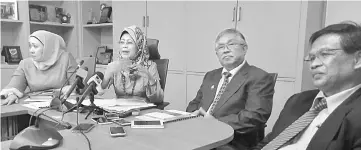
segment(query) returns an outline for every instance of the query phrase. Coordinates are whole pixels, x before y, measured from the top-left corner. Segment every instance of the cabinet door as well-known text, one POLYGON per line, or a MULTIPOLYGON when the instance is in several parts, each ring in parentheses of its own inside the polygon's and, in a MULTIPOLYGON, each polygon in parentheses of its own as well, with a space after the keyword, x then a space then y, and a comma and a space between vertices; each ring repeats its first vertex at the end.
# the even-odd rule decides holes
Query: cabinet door
POLYGON ((301 1, 239 1, 238 7, 241 7, 240 16, 240 20, 237 24, 237 29, 241 31, 244 35, 248 44, 248 51, 246 57, 247 60, 250 64, 255 65, 269 72, 276 72, 281 77, 285 77, 296 78, 296 63, 298 43, 298 38, 300 21, 301 5, 301 1))
POLYGON ((351 20, 356 22, 361 23, 361 16, 360 18, 361 10, 361 1, 327 1, 326 15, 325 22, 325 26, 332 24, 337 23, 348 20, 351 20))
POLYGON ((162 58, 166 58, 170 59, 169 70, 185 70, 184 60, 186 56, 184 52, 186 47, 185 40, 185 33, 186 29, 185 24, 185 1, 147 1, 147 15, 149 19, 147 19, 147 37, 157 39, 159 40, 159 52, 162 58))
POLYGON ((235 14, 237 2, 235 1, 187 1, 186 4, 186 39, 184 43, 183 43, 186 47, 184 51, 186 52, 186 58, 182 58, 186 63, 187 67, 187 71, 194 72, 206 72, 214 69, 220 67, 220 65, 215 53, 215 40, 217 35, 223 30, 227 28, 235 28, 235 14))
POLYGON ((143 17, 145 17, 146 13, 146 2, 144 1, 113 1, 112 4, 113 10, 112 15, 113 13, 113 25, 114 23, 113 30, 113 53, 114 59, 118 58, 119 45, 118 43, 120 39, 119 38, 121 33, 124 28, 133 25, 135 25, 139 27, 145 32, 144 21, 143 17))

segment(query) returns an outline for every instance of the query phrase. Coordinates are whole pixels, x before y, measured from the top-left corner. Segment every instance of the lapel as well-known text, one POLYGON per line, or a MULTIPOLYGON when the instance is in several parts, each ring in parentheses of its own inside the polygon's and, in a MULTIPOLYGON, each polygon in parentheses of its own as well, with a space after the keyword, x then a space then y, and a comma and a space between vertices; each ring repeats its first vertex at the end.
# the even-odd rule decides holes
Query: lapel
POLYGON ((347 113, 351 111, 353 107, 360 106, 361 88, 360 88, 342 103, 341 104, 340 106, 336 108, 324 122, 321 127, 315 134, 311 140, 309 145, 307 149, 326 149, 329 144, 335 135, 339 130, 339 128, 341 125, 345 116, 347 115, 347 113))
POLYGON ((246 61, 243 67, 233 76, 231 82, 230 80, 224 92, 221 96, 220 99, 215 107, 214 112, 215 113, 216 113, 218 109, 222 107, 229 99, 243 84, 245 82, 246 76, 248 73, 248 71, 250 68, 249 64, 246 61))
POLYGON ((224 68, 220 68, 218 69, 211 74, 210 77, 209 81, 207 81, 209 86, 204 87, 207 88, 204 90, 209 91, 210 94, 209 97, 206 95, 209 95, 205 93, 205 95, 208 97, 204 99, 207 100, 204 103, 204 107, 205 105, 204 109, 207 111, 214 99, 217 89, 219 82, 222 77, 222 69, 224 68))

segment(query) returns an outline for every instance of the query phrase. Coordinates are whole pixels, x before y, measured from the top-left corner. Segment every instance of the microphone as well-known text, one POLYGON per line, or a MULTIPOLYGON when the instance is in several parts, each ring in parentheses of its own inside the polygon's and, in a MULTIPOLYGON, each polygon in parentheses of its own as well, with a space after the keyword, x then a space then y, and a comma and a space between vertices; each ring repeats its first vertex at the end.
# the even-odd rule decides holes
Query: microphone
POLYGON ((71 74, 71 75, 62 86, 59 92, 59 96, 55 96, 50 103, 50 107, 60 111, 62 110, 62 104, 63 104, 68 108, 74 107, 72 106, 74 105, 66 101, 66 100, 77 86, 79 88, 84 88, 83 80, 87 77, 87 73, 88 68, 86 67, 84 67, 84 69, 80 67, 84 62, 82 59, 76 69, 77 70, 71 74), (61 96, 62 88, 64 87, 71 77, 72 76, 73 76, 76 71, 76 81, 72 84, 70 88, 65 94, 61 99, 61 96))
POLYGON ((63 126, 67 129, 70 129, 72 126, 68 123, 60 121, 57 120, 49 116, 44 114, 44 111, 37 115, 37 117, 35 123, 35 125, 30 126, 24 129, 19 133, 15 136, 10 145, 10 149, 27 149, 31 150, 44 149, 51 149, 57 147, 62 142, 63 138, 63 137, 55 128, 44 125, 39 126, 40 115, 41 116, 42 115, 58 123, 63 126))
POLYGON ((77 72, 76 75, 76 79, 74 83, 72 84, 70 88, 61 99, 62 103, 68 98, 76 87, 81 88, 79 89, 83 89, 85 85, 83 84, 83 80, 86 79, 88 72, 87 73, 88 69, 87 67, 84 67, 84 69, 80 68, 77 72))
POLYGON ((78 102, 77 102, 75 106, 74 106, 70 109, 65 112, 65 113, 69 112, 73 110, 78 106, 81 105, 81 104, 86 97, 92 92, 95 96, 98 93, 97 86, 101 86, 100 85, 104 77, 103 73, 99 72, 96 72, 95 75, 94 75, 88 80, 87 84, 89 85, 78 102))
POLYGON ((62 121, 59 121, 55 119, 54 118, 47 115, 43 113, 40 113, 39 115, 38 113, 34 126, 38 128, 39 127, 39 123, 40 117, 41 115, 46 117, 54 121, 55 122, 59 123, 60 125, 65 127, 67 129, 71 129, 72 127, 72 125, 70 123, 62 121))

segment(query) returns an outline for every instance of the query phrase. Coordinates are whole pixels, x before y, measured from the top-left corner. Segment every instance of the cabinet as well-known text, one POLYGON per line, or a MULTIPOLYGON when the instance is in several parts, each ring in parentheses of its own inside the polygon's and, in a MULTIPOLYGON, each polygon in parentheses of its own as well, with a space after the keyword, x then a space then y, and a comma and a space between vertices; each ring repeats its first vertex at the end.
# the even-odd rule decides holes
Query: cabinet
MULTIPOLYGON (((21 51, 24 59, 29 57, 28 43, 28 39, 29 35, 35 31, 40 30, 46 30, 57 34, 63 37, 65 41, 67 46, 67 50, 71 52, 74 57, 78 57, 78 32, 77 27, 78 21, 78 1, 35 1, 31 0, 29 1, 17 1, 18 11, 18 20, 1 19, 1 48, 5 45, 10 46, 20 46, 21 51), (54 22, 53 18, 48 16, 48 20, 44 22, 38 22, 30 21, 29 16, 29 4, 39 5, 47 7, 48 12, 53 11, 53 13, 47 13, 50 15, 55 15, 55 7, 59 7, 64 9, 66 13, 71 14, 70 23, 68 24, 61 24, 58 22, 54 22)), ((10 80, 12 74, 17 67, 17 65, 13 65, 1 64, 1 88, 6 86, 10 80)))
POLYGON ((331 24, 338 23, 343 21, 350 20, 358 22, 360 25, 361 21, 360 15, 361 13, 361 1, 327 1, 326 7, 326 11, 325 16, 326 14, 325 22, 325 26, 327 26, 331 24))
MULTIPOLYGON (((96 19, 94 20, 99 21, 101 12, 100 9, 100 5, 103 3, 107 5, 108 6, 112 7, 112 1, 81 1, 80 4, 80 12, 81 16, 80 27, 80 42, 81 40, 80 49, 80 56, 83 57, 95 56, 98 47, 101 46, 106 46, 110 49, 114 49, 113 42, 113 23, 92 24, 88 24, 86 23, 90 20, 96 19)), ((110 20, 113 20, 113 15, 115 14, 113 8, 112 14, 110 20)))

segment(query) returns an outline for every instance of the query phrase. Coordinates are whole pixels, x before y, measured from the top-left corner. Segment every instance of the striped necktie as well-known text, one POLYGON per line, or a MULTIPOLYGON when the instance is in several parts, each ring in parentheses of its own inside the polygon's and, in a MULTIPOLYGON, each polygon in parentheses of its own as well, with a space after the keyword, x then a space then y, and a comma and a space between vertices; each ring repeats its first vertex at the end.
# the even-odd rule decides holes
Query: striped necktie
POLYGON ((313 120, 318 114, 320 111, 326 108, 327 108, 327 104, 325 98, 318 98, 317 100, 316 98, 317 103, 314 107, 299 118, 284 130, 275 138, 262 148, 262 150, 276 150, 278 149, 295 136, 306 128, 313 120))
POLYGON ((222 85, 216 96, 209 109, 209 114, 213 114, 213 111, 221 96, 224 92, 226 88, 226 87, 229 82, 228 78, 232 76, 232 74, 228 72, 224 72, 223 74, 224 78, 223 84, 222 85))

